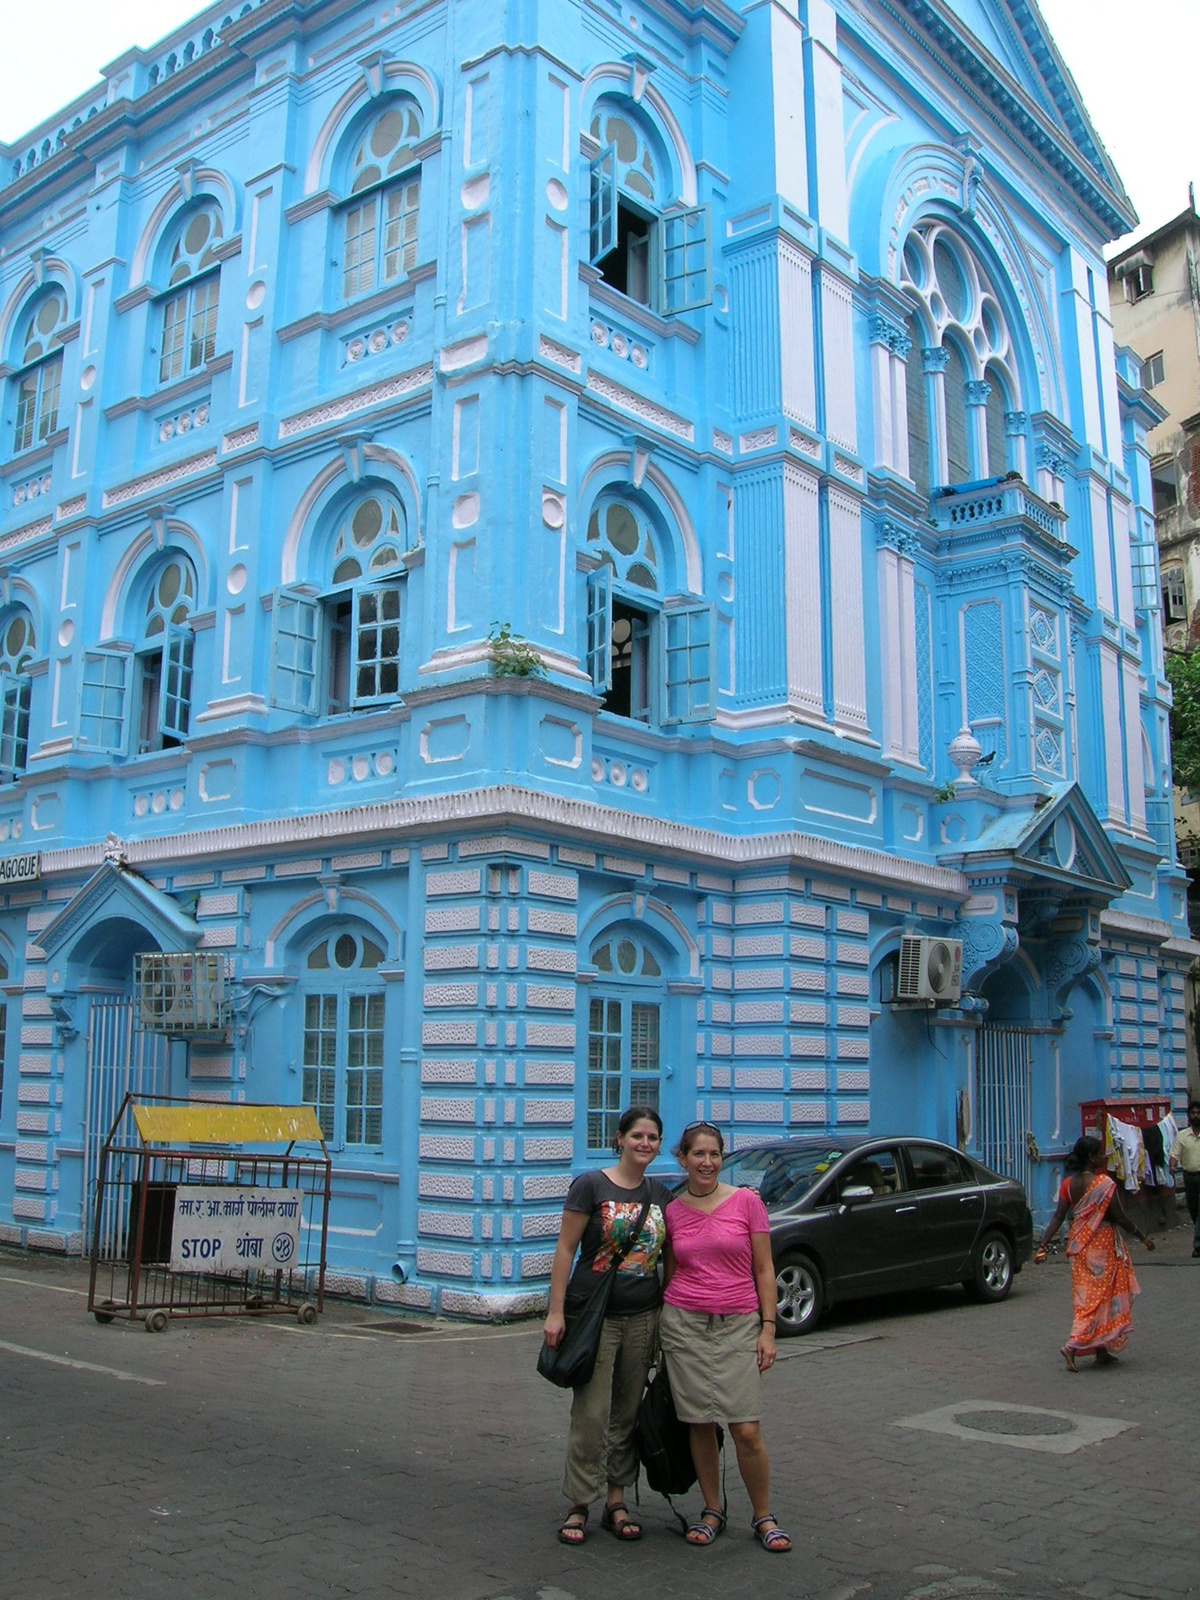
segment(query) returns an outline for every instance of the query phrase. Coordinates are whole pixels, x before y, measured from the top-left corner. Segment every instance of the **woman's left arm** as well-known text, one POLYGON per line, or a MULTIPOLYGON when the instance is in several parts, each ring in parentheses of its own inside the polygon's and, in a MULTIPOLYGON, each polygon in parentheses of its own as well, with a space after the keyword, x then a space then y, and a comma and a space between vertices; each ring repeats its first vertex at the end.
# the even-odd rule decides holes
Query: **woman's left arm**
POLYGON ((775 1270, 771 1250, 769 1233, 751 1233, 752 1266, 763 1324, 757 1342, 757 1361, 760 1372, 767 1370, 776 1361, 776 1318, 777 1296, 775 1270))

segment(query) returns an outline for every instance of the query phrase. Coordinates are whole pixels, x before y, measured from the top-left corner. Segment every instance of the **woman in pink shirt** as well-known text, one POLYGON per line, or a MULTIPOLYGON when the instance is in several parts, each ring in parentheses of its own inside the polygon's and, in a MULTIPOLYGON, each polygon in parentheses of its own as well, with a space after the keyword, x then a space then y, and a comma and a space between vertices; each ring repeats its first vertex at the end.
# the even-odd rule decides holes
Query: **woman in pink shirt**
POLYGON ((769 1463, 761 1432, 761 1374, 775 1363, 776 1286, 766 1209, 756 1192, 720 1183, 724 1139, 717 1127, 701 1121, 685 1128, 675 1153, 687 1177, 686 1189, 667 1207, 666 1286, 659 1335, 678 1416, 690 1425, 691 1451, 705 1505, 701 1518, 686 1531, 689 1543, 708 1546, 724 1531, 726 1517, 714 1504, 721 1497, 716 1423, 726 1423, 735 1445, 739 1471, 751 1500, 753 1530, 763 1547, 774 1554, 791 1550, 791 1541, 769 1510, 769 1463))

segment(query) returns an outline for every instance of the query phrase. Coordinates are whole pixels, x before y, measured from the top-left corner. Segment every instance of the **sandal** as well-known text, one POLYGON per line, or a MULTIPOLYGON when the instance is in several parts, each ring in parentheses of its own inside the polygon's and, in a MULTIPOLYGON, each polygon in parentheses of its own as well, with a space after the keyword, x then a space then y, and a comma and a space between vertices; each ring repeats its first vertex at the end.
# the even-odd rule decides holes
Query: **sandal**
POLYGON ((582 1545, 586 1538, 586 1530, 590 1507, 580 1504, 571 1507, 563 1524, 559 1529, 557 1535, 559 1542, 572 1546, 582 1545))
POLYGON ((724 1513, 714 1508, 705 1507, 701 1514, 701 1519, 687 1528, 685 1537, 688 1543, 698 1546, 709 1546, 724 1531, 727 1519, 724 1513), (702 1520, 707 1517, 716 1518, 715 1524, 702 1520))
POLYGON ((751 1525, 754 1533, 764 1549, 772 1553, 788 1553, 792 1548, 790 1536, 778 1526, 772 1514, 769 1513, 753 1520, 751 1525), (763 1525, 768 1523, 773 1525, 768 1528, 763 1525))
POLYGON ((632 1519, 623 1501, 605 1505, 601 1518, 601 1527, 612 1533, 620 1542, 633 1542, 640 1539, 643 1531, 641 1525, 632 1519), (621 1520, 617 1520, 618 1514, 622 1514, 621 1520))

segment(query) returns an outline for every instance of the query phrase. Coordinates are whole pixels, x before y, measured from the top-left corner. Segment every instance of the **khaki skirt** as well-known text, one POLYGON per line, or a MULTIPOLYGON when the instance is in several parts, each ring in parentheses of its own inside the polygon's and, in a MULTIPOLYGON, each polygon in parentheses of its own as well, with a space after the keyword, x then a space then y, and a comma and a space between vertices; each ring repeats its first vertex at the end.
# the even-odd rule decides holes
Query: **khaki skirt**
POLYGON ((757 1343, 762 1321, 758 1312, 723 1316, 687 1311, 666 1303, 662 1309, 659 1334, 677 1414, 684 1423, 760 1421, 762 1414, 761 1376, 757 1364, 757 1343))

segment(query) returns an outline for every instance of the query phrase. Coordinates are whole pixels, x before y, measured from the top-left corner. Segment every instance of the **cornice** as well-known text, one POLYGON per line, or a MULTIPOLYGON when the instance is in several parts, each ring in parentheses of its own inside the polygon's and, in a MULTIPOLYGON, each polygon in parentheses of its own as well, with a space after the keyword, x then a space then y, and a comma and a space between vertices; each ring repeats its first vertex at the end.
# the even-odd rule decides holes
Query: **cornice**
MULTIPOLYGON (((958 871, 793 831, 737 836, 506 785, 451 794, 394 800, 356 808, 297 817, 284 817, 125 842, 125 857, 130 867, 154 867, 267 853, 325 842, 386 838, 394 842, 409 837, 481 826, 547 830, 577 844, 584 837, 608 848, 618 838, 623 844, 718 865, 724 872, 774 865, 805 869, 958 900, 968 898, 967 879, 958 871)), ((103 863, 105 846, 99 843, 42 852, 42 876, 46 878, 96 870, 103 863)))

